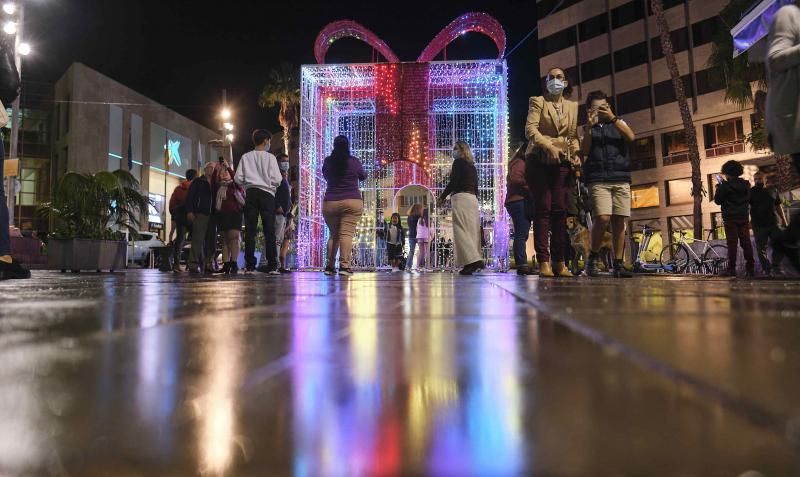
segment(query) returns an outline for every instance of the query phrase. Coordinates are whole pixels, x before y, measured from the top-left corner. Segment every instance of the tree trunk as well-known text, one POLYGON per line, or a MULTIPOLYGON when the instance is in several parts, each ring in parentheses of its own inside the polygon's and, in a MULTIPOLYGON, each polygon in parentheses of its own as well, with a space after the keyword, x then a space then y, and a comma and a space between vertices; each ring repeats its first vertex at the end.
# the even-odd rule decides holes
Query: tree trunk
POLYGON ((661 45, 670 74, 685 131, 686 141, 689 148, 689 155, 692 174, 693 217, 694 238, 703 239, 702 201, 705 194, 700 167, 700 157, 695 128, 683 86, 682 80, 678 69, 670 36, 670 31, 664 13, 662 0, 651 0, 651 7, 659 32, 661 45))

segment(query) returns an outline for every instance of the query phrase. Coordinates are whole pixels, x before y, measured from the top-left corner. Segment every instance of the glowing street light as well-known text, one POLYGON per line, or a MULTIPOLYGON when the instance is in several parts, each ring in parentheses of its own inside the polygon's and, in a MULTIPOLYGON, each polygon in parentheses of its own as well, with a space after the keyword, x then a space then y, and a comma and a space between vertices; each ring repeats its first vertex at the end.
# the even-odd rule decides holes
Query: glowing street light
POLYGON ((6 34, 12 35, 16 34, 17 30, 17 26, 16 22, 11 21, 7 21, 4 25, 3 29, 6 34))
POLYGON ((223 125, 225 130, 231 131, 234 129, 234 125, 233 124, 229 122, 225 122, 223 125))
POLYGON ((227 108, 222 110, 221 115, 222 119, 226 120, 231 118, 231 111, 227 108))
POLYGON ((4 3, 3 10, 6 14, 12 15, 16 12, 16 8, 17 8, 15 4, 11 2, 4 3))
POLYGON ((24 42, 19 44, 19 53, 24 56, 26 56, 30 54, 32 50, 30 44, 26 42, 24 42))
POLYGON ((232 142, 234 139, 234 135, 232 133, 228 133, 230 134, 227 134, 226 139, 230 142, 232 142))

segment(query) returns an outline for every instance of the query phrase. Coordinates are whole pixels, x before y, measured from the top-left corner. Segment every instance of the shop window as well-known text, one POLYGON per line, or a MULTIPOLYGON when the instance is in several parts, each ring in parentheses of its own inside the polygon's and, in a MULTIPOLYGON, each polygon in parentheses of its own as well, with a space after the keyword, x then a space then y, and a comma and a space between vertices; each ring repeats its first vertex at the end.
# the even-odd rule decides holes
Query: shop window
POLYGON ((725 240, 726 236, 721 212, 715 212, 711 214, 711 221, 713 229, 713 238, 716 240, 725 240))
POLYGON ((642 42, 614 52, 615 68, 617 72, 632 68, 647 63, 647 46, 645 42, 642 42))
POLYGON ((694 237, 693 226, 693 215, 685 215, 681 216, 668 217, 669 235, 672 243, 676 243, 681 239, 681 235, 683 235, 683 240, 690 243, 693 242, 694 237))
POLYGON ((656 168, 657 164, 656 163, 655 144, 653 136, 635 139, 628 149, 630 160, 631 170, 643 170, 656 168))
POLYGON ((741 118, 735 118, 733 119, 707 124, 703 126, 706 156, 710 158, 744 152, 744 142, 743 123, 741 118))
POLYGON ((688 162, 689 158, 688 146, 686 141, 685 132, 682 130, 666 133, 662 134, 662 148, 663 164, 666 165, 688 162))
POLYGON ((691 178, 683 178, 679 179, 669 180, 665 182, 665 189, 667 200, 667 205, 670 206, 691 204, 693 203, 692 190, 692 183, 691 178))
POLYGON ((658 186, 655 182, 650 184, 646 184, 636 185, 631 187, 631 208, 636 209, 651 207, 658 207, 660 204, 658 186))
POLYGON ((608 32, 608 20, 606 12, 601 14, 580 23, 578 26, 579 37, 580 41, 585 41, 608 32))
POLYGON ((583 82, 589 81, 607 76, 611 74, 611 64, 610 55, 604 55, 600 57, 581 64, 581 77, 583 82))

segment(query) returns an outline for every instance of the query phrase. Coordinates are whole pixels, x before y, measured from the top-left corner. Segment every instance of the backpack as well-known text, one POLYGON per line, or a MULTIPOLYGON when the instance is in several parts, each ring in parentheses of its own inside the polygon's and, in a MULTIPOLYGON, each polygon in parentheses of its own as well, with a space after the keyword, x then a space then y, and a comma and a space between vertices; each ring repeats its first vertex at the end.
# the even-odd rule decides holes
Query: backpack
POLYGON ((175 188, 170 198, 169 205, 169 210, 172 215, 178 215, 184 213, 185 215, 185 207, 186 199, 188 195, 189 187, 184 187, 183 183, 175 188))

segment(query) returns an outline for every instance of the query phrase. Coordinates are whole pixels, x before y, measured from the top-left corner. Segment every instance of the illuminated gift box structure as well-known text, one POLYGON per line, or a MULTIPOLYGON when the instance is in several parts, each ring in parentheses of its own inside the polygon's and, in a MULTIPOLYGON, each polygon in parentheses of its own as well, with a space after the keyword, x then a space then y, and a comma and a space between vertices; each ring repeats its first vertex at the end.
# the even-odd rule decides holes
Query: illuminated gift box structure
MULTIPOLYGON (((479 198, 485 258, 490 268, 508 269, 508 219, 504 208, 507 155, 507 73, 504 59, 505 33, 495 18, 482 13, 469 13, 459 17, 438 34, 415 62, 401 63, 384 42, 364 27, 352 21, 340 21, 329 24, 319 33, 315 46, 316 65, 302 66, 301 99, 298 258, 300 269, 319 269, 325 265, 327 232, 322 213, 322 202, 326 186, 322 173, 323 160, 331 152, 334 137, 341 134, 349 138, 352 154, 361 160, 368 177, 361 187, 364 204, 364 212, 354 237, 353 268, 374 269, 387 266, 381 231, 383 220, 395 210, 405 217, 406 211, 396 200, 401 191, 409 186, 422 186, 436 198, 447 184, 452 163, 451 151, 456 140, 464 140, 471 146, 479 176, 479 198), (468 31, 480 32, 493 39, 499 50, 499 59, 468 61, 432 61, 454 38, 468 31), (366 64, 323 64, 329 45, 341 37, 354 37, 366 42, 386 58, 387 62, 366 64)), ((433 199, 431 224, 435 233, 433 257, 437 257, 438 247, 449 248, 452 235, 450 206, 437 207, 433 199)), ((436 268, 452 266, 451 261, 435 260, 436 268)))

